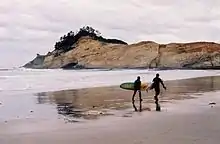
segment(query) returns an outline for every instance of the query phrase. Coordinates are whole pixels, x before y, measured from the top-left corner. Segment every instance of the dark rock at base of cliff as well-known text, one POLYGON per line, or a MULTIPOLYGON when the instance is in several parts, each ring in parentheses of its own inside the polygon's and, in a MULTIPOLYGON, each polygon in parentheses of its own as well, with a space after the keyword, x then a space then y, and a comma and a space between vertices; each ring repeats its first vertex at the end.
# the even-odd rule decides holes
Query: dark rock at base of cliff
POLYGON ((86 67, 77 63, 70 63, 66 65, 60 68, 64 69, 85 69, 86 67))
POLYGON ((45 56, 46 55, 41 55, 37 54, 36 58, 35 58, 31 61, 23 66, 23 67, 28 68, 42 69, 44 67, 42 67, 44 62, 45 56))
POLYGON ((220 70, 220 66, 213 66, 215 67, 209 66, 205 66, 207 67, 195 67, 183 68, 184 69, 191 69, 194 70, 192 69, 197 70, 220 70))

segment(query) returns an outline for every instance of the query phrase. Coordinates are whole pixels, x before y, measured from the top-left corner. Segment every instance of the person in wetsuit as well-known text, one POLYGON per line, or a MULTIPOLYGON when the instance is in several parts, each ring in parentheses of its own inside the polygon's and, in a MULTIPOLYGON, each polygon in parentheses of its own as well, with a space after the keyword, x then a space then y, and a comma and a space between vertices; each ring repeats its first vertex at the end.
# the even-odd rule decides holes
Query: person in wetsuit
POLYGON ((166 87, 163 82, 162 79, 159 78, 159 74, 156 74, 156 76, 153 80, 153 84, 151 85, 151 89, 154 89, 155 91, 155 96, 154 97, 156 106, 156 110, 159 111, 160 111, 160 107, 158 101, 158 97, 160 93, 160 82, 165 90, 166 90, 166 87))
POLYGON ((142 100, 141 95, 141 83, 140 76, 138 76, 134 83, 134 92, 132 98, 132 103, 135 109, 136 112, 137 110, 134 104, 135 101, 134 98, 137 92, 139 93, 140 102, 140 104, 142 100))

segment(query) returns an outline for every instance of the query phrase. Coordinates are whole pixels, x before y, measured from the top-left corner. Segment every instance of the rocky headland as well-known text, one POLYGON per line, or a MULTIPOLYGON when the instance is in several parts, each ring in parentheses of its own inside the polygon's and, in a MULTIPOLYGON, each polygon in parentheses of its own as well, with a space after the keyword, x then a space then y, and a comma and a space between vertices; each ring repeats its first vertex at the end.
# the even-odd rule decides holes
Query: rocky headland
POLYGON ((216 69, 220 68, 220 44, 212 42, 201 42, 179 43, 160 44, 152 41, 144 41, 137 43, 132 44, 128 44, 123 41, 115 39, 107 39, 102 37, 99 32, 92 28, 87 26, 82 28, 75 34, 71 31, 66 35, 60 38, 60 41, 56 43, 52 52, 49 52, 45 55, 41 55, 37 54, 36 58, 23 66, 27 68, 44 69, 51 69, 62 68, 66 69, 87 68, 105 68, 109 69, 116 68, 154 68, 165 69, 169 68, 176 69, 216 69))

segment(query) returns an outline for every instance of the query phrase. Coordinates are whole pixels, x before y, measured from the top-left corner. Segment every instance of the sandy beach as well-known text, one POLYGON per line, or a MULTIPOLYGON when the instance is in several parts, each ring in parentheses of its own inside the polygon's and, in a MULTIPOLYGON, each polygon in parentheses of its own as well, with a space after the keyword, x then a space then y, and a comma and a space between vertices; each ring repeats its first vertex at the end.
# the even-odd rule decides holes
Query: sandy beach
MULTIPOLYGON (((28 105, 28 100, 25 102, 17 101, 17 104, 8 106, 7 99, 0 106, 2 115, 4 115, 4 110, 10 110, 13 115, 8 112, 5 117, 1 119, 0 124, 1 129, 0 134, 0 144, 14 143, 19 144, 51 143, 55 144, 66 143, 89 144, 89 143, 100 144, 106 143, 107 144, 143 144, 147 143, 162 144, 174 143, 183 144, 187 144, 198 143, 202 144, 213 143, 218 143, 220 132, 220 126, 218 123, 220 119, 219 112, 220 108, 218 104, 220 103, 219 93, 220 85, 220 77, 216 76, 181 80, 165 81, 168 91, 162 91, 160 98, 160 102, 162 107, 162 112, 155 112, 155 105, 153 102, 153 91, 147 92, 143 92, 143 102, 142 104, 143 112, 134 112, 131 102, 132 91, 123 90, 118 87, 107 87, 80 89, 51 92, 47 92, 34 94, 31 98, 35 102, 32 106, 28 105), (23 105, 23 114, 13 112, 16 111, 16 105, 23 105), (213 106, 208 104, 212 102, 216 102, 213 106)), ((22 95, 19 99, 25 99, 29 96, 22 95)), ((138 96, 136 102, 136 106, 139 107, 138 96)))

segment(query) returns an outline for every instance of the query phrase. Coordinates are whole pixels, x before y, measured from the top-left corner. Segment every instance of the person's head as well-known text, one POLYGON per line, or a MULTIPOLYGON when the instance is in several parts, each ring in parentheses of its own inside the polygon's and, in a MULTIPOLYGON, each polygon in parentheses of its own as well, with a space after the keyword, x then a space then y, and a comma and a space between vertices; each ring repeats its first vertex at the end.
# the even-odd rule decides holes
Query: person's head
POLYGON ((139 77, 138 75, 137 80, 140 80, 140 76, 139 77))
POLYGON ((159 77, 159 74, 157 72, 156 77, 159 77))

